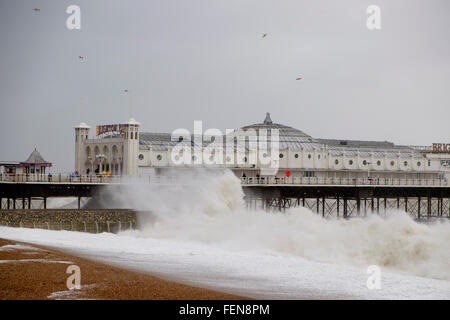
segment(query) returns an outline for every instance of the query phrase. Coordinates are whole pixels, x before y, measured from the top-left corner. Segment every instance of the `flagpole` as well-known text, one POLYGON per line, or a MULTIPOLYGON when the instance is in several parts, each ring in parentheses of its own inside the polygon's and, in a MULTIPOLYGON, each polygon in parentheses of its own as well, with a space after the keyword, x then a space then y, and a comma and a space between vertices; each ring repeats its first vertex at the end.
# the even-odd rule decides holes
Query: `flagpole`
POLYGON ((123 91, 129 95, 129 102, 130 106, 129 104, 130 109, 129 110, 130 113, 129 118, 131 119, 133 116, 132 98, 131 90, 126 89, 123 91))

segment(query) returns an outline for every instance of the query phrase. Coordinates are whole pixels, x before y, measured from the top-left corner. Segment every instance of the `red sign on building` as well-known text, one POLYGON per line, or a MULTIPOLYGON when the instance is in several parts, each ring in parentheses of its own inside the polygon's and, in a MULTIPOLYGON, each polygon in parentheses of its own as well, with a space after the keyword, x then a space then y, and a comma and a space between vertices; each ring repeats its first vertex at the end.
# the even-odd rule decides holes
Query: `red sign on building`
POLYGON ((102 135, 108 133, 118 133, 122 134, 125 129, 125 126, 121 124, 111 124, 109 125, 98 125, 96 128, 96 136, 102 135))
POLYGON ((450 153, 450 144, 440 143, 433 143, 432 145, 433 149, 433 153, 450 153))

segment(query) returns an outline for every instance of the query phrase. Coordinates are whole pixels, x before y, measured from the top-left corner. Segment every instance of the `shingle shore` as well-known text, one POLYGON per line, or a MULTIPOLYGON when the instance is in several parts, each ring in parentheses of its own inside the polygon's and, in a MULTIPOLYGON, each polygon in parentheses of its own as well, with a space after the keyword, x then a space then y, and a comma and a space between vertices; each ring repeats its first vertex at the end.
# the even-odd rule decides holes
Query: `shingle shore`
POLYGON ((210 299, 224 300, 233 299, 246 299, 238 296, 190 286, 162 279, 149 275, 123 269, 92 261, 40 246, 29 244, 24 244, 42 250, 22 249, 13 249, 1 248, 6 245, 14 245, 21 242, 0 239, 0 262, 8 259, 8 263, 0 263, 0 300, 47 299, 121 299, 176 300, 181 299, 185 300, 210 299), (66 273, 68 266, 73 264, 79 266, 81 277, 81 290, 75 290, 69 291, 66 284, 67 278, 71 275, 66 273), (26 262, 27 258, 34 261, 26 262), (12 263, 11 260, 18 260, 12 263))

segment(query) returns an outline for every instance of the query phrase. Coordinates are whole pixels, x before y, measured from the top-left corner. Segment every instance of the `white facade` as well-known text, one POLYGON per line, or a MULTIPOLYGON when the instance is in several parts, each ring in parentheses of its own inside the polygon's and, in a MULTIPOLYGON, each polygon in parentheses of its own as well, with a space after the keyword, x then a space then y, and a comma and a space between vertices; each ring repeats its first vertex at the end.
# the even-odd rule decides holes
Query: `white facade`
POLYGON ((138 165, 137 161, 139 148, 139 128, 140 124, 131 118, 127 123, 122 124, 124 130, 121 134, 108 137, 98 138, 89 138, 90 127, 84 123, 81 123, 75 127, 75 171, 82 175, 99 174, 106 172, 110 172, 114 175, 136 175, 138 172, 138 165))
MULTIPOLYGON (((346 178, 365 178, 428 179, 450 179, 450 167, 444 163, 446 159, 450 162, 450 154, 435 154, 427 150, 420 150, 416 147, 397 146, 388 142, 342 141, 315 139, 296 129, 272 123, 269 114, 263 123, 241 128, 258 135, 261 129, 280 129, 279 155, 275 155, 279 164, 279 168, 275 175, 279 177, 285 176, 287 169, 293 177, 346 178)), ((196 147, 189 155, 192 161, 187 164, 178 164, 173 162, 186 155, 181 153, 172 156, 175 147, 187 143, 191 146, 190 141, 173 140, 170 133, 139 133, 139 123, 131 119, 124 125, 122 133, 101 138, 89 139, 89 127, 83 123, 76 127, 75 169, 81 174, 91 174, 109 171, 115 175, 133 175, 147 173, 160 173, 172 168, 206 167, 224 167, 232 169, 237 176, 255 177, 264 176, 259 161, 251 162, 258 157, 250 152, 243 152, 235 148, 228 154, 221 155, 222 164, 208 165, 208 160, 212 159, 209 149, 212 144, 202 143, 203 148, 196 147)))

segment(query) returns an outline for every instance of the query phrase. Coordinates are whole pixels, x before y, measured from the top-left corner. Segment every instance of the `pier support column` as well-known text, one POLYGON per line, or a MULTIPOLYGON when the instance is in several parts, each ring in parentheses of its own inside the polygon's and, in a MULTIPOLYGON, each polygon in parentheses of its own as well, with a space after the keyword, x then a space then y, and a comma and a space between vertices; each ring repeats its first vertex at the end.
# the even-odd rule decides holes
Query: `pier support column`
POLYGON ((379 214, 380 199, 381 198, 377 197, 377 214, 379 214))
POLYGON ((343 214, 344 218, 347 218, 347 198, 344 198, 344 207, 343 214))
POLYGON ((26 205, 25 198, 22 198, 22 209, 26 209, 26 205))
POLYGON ((418 220, 420 220, 421 210, 421 198, 419 195, 418 200, 418 220))
POLYGON ((0 211, 2 208, 2 199, 0 196, 0 211))
POLYGON ((78 209, 82 208, 81 207, 81 197, 78 197, 78 209))
POLYGON ((336 200, 337 202, 337 217, 339 217, 339 211, 340 207, 339 204, 340 200, 338 196, 336 200))
POLYGON ((29 197, 28 200, 28 209, 31 209, 32 204, 31 203, 31 197, 29 197))
MULTIPOLYGON (((357 209, 357 214, 359 217, 360 213, 360 199, 358 194, 356 201, 357 209)), ((346 211, 346 202, 344 202, 344 211, 346 211)))
POLYGON ((16 198, 14 198, 13 201, 13 208, 15 211, 16 207, 16 198))
POLYGON ((325 197, 323 197, 322 200, 322 217, 325 217, 325 197))
POLYGON ((10 207, 10 200, 11 199, 7 198, 7 208, 9 211, 10 207))
POLYGON ((47 209, 47 199, 45 196, 43 199, 43 205, 44 209, 47 209))
POLYGON ((405 197, 405 211, 407 214, 408 206, 408 199, 409 198, 405 197))
POLYGON ((319 213, 320 201, 319 197, 318 199, 317 197, 316 203, 316 207, 317 215, 319 213))

